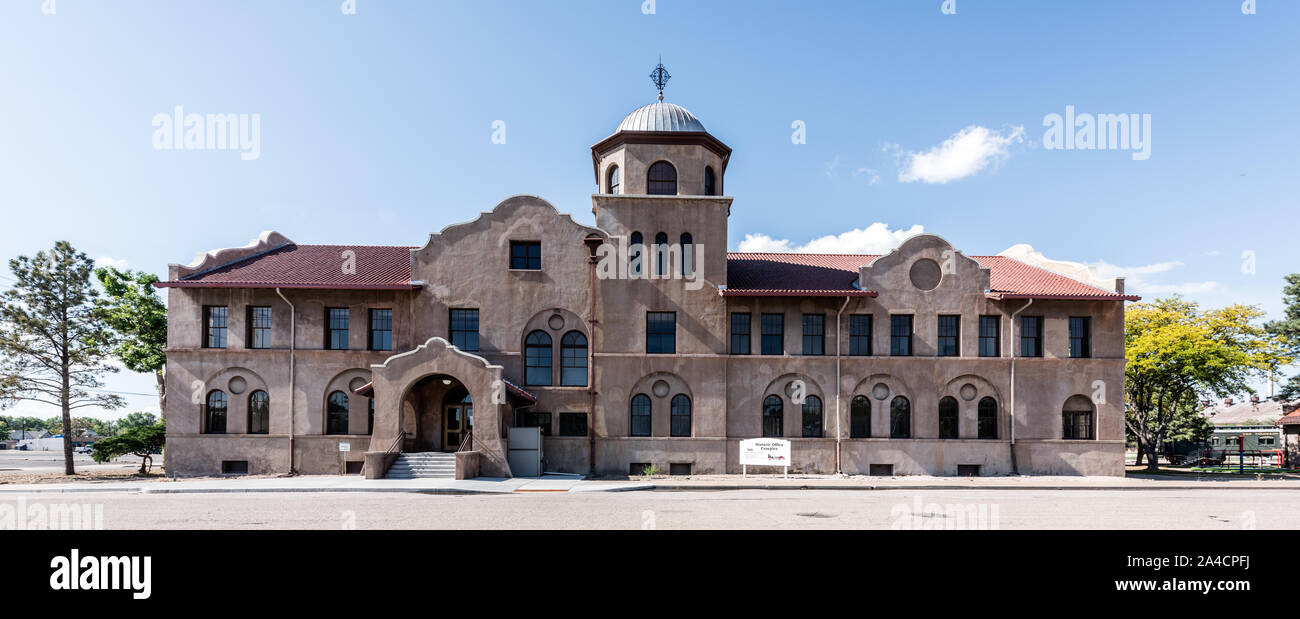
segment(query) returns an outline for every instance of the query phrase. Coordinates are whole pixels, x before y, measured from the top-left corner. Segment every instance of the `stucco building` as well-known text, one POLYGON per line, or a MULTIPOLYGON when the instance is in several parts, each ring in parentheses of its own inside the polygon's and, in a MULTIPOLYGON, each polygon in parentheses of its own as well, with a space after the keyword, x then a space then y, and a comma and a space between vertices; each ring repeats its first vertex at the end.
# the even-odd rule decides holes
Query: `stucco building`
POLYGON ((728 253, 728 220, 734 199, 724 192, 731 150, 686 110, 661 98, 631 113, 609 136, 592 146, 594 227, 579 224, 537 196, 513 196, 469 222, 449 226, 417 246, 305 245, 270 231, 244 246, 206 252, 189 265, 172 265, 166 287, 169 297, 167 467, 180 475, 228 472, 384 475, 398 454, 455 452, 458 474, 509 475, 507 428, 542 426, 547 471, 624 475, 650 463, 669 473, 739 473, 738 442, 767 435, 791 440, 793 471, 860 474, 1058 474, 1119 475, 1123 473, 1123 315, 1123 280, 1100 282, 1063 264, 1000 256, 968 256, 935 234, 914 236, 886 255, 728 253))

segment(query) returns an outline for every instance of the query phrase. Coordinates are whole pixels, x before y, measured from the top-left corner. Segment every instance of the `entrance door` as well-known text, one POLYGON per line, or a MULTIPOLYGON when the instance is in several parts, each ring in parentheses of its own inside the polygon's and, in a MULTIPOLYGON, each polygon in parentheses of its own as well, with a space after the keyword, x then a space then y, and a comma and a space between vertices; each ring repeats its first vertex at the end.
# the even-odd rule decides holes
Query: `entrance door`
POLYGON ((458 450, 465 437, 472 433, 472 404, 466 403, 458 403, 445 406, 443 415, 444 421, 443 451, 454 452, 458 450))

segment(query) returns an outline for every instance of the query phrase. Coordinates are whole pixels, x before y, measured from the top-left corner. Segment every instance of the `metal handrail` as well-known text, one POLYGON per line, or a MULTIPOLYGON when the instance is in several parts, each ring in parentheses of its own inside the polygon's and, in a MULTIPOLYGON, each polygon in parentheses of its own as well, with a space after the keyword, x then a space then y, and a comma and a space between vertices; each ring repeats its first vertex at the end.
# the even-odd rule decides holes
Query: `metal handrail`
POLYGON ((404 440, 406 434, 404 430, 400 430, 393 442, 385 452, 387 454, 396 453, 404 440))
POLYGON ((467 433, 465 437, 462 441, 457 450, 457 452, 463 452, 472 451, 473 447, 473 436, 472 432, 467 433))

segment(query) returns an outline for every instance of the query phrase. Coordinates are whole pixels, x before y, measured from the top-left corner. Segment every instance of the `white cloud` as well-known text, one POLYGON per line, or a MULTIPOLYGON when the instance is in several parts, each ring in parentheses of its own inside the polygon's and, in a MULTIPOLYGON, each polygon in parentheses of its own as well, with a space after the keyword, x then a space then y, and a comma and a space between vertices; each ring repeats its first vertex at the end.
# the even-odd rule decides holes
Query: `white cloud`
POLYGON ((1165 275, 1173 273, 1185 265, 1182 261, 1172 260, 1136 266, 1120 266, 1101 260, 1085 263, 1054 260, 1035 250, 1030 245, 1018 244, 999 254, 1064 275, 1091 285, 1107 289, 1111 288, 1115 278, 1125 278, 1125 293, 1145 296, 1177 294, 1191 296, 1224 291, 1223 287, 1216 281, 1170 282, 1162 281, 1165 275))
POLYGON ((840 163, 840 156, 836 155, 833 160, 824 164, 825 168, 825 172, 828 177, 833 177, 837 174, 840 163))
POLYGON ((95 259, 96 267, 114 267, 118 269, 126 269, 128 265, 127 261, 124 259, 117 259, 107 256, 100 256, 95 259))
POLYGON ((885 254, 898 246, 904 239, 925 232, 922 225, 914 225, 907 229, 891 230, 886 223, 876 222, 865 228, 852 230, 836 235, 829 235, 817 238, 805 244, 796 246, 788 239, 776 239, 764 234, 747 234, 739 244, 738 251, 745 252, 855 254, 885 254))
POLYGON ((875 185, 880 183, 880 176, 877 170, 863 167, 865 168, 859 168, 853 171, 852 175, 855 177, 862 175, 868 175, 868 185, 875 185))
POLYGON ((1010 156, 1010 145, 1024 141, 1024 126, 1011 127, 1005 135, 981 126, 972 125, 963 129, 940 144, 923 153, 898 151, 901 159, 898 180, 904 183, 919 181, 932 184, 941 184, 973 175, 992 164, 996 166, 1010 156))

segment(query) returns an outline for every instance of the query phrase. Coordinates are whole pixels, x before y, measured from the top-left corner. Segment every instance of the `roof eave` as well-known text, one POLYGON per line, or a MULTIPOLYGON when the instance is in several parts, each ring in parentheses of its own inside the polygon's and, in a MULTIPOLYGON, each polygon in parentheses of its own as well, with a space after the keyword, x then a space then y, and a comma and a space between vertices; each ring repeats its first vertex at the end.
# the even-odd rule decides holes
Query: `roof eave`
POLYGON ((1134 295, 1085 295, 1018 293, 1002 292, 986 292, 986 297, 994 300, 1017 299, 1060 300, 1095 301, 1140 301, 1142 297, 1134 295))
POLYGON ((277 289, 344 290, 414 290, 422 287, 416 283, 396 284, 328 284, 306 283, 264 283, 244 282, 240 283, 168 281, 154 283, 156 288, 210 288, 233 289, 277 289))
POLYGON ((865 297, 874 298, 879 295, 875 291, 863 290, 783 290, 725 289, 719 291, 720 296, 729 297, 865 297))

